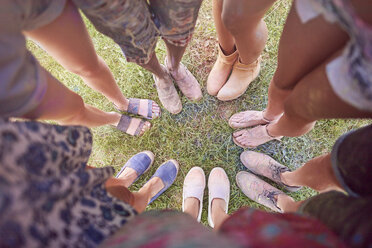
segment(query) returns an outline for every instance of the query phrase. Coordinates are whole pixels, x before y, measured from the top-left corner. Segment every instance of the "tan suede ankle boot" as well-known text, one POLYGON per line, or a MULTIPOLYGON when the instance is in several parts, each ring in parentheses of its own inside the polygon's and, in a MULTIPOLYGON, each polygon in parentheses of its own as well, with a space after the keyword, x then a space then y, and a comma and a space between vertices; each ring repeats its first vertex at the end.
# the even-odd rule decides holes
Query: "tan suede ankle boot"
POLYGON ((223 52, 219 44, 218 46, 218 50, 219 50, 217 59, 208 77, 207 84, 207 88, 208 94, 212 95, 213 96, 217 95, 218 92, 226 82, 229 75, 230 75, 233 66, 238 57, 238 51, 236 50, 231 54, 226 56, 223 52))
POLYGON ((236 61, 233 67, 230 77, 224 86, 220 90, 218 93, 217 98, 222 101, 227 101, 235 99, 241 96, 247 89, 250 83, 258 76, 260 70, 260 66, 261 56, 256 61, 252 63, 247 65, 240 62, 240 58, 236 61))

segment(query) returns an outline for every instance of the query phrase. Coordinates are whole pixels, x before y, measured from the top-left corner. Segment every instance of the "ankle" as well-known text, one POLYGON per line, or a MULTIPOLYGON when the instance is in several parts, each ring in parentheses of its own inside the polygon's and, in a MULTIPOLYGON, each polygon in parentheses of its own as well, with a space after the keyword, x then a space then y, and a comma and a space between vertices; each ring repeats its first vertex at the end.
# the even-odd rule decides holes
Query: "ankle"
POLYGON ((220 45, 221 50, 224 56, 228 56, 232 54, 237 50, 235 44, 234 46, 230 48, 226 48, 226 49, 224 48, 220 45))
POLYGON ((275 130, 275 124, 271 123, 270 123, 266 125, 266 131, 269 136, 273 138, 279 137, 282 135, 278 134, 277 133, 275 130))
POLYGON ((193 197, 187 197, 184 204, 184 212, 188 214, 195 219, 197 219, 198 218, 199 210, 200 203, 198 199, 193 197))
POLYGON ((123 185, 128 188, 136 178, 138 176, 134 175, 130 174, 132 175, 124 175, 119 177, 118 179, 122 181, 123 185))
POLYGON ((300 186, 293 182, 293 181, 290 176, 292 172, 287 171, 285 172, 284 172, 280 174, 280 178, 282 183, 288 186, 300 186))
POLYGON ((147 196, 149 202, 153 196, 155 196, 164 186, 164 185, 159 177, 154 177, 148 181, 138 192, 147 196))
POLYGON ((122 99, 119 101, 112 101, 114 105, 117 110, 126 111, 127 111, 129 104, 129 100, 125 98, 123 99, 122 99))
POLYGON ((214 224, 214 229, 217 230, 218 230, 224 221, 228 218, 228 214, 226 214, 225 209, 225 201, 221 199, 214 199, 212 203, 211 210, 211 214, 212 220, 214 224))
POLYGON ((135 210, 139 213, 143 212, 146 208, 150 200, 147 195, 142 192, 138 191, 139 192, 134 192, 132 193, 134 197, 134 202, 132 206, 135 210))
POLYGON ((162 70, 161 71, 161 72, 154 73, 155 77, 159 79, 157 80, 164 80, 166 77, 168 73, 166 71, 162 70))
POLYGON ((294 201, 294 199, 286 195, 282 194, 279 194, 277 200, 277 206, 284 212, 296 212, 298 209, 300 204, 294 201))
POLYGON ((165 65, 169 72, 177 72, 179 68, 180 63, 178 61, 178 63, 171 59, 167 56, 165 60, 165 65))
POLYGON ((279 118, 282 114, 283 113, 279 114, 276 115, 272 114, 271 114, 265 109, 262 113, 263 119, 266 121, 271 122, 279 118))
POLYGON ((211 204, 212 204, 211 209, 212 215, 212 219, 215 224, 216 219, 218 222, 219 217, 224 214, 225 214, 225 201, 217 198, 218 199, 214 199, 211 204))

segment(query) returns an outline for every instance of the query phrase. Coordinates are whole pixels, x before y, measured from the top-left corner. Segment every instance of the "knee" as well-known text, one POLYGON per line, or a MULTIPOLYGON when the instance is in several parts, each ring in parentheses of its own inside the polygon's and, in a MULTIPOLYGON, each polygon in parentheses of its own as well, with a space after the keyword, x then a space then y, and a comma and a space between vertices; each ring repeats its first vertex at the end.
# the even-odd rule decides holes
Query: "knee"
POLYGON ((287 90, 285 91, 293 90, 294 86, 295 88, 296 83, 298 83, 300 79, 295 77, 291 74, 289 74, 288 68, 284 68, 286 67, 281 65, 282 64, 281 61, 278 61, 278 66, 273 77, 273 81, 275 88, 279 89, 280 90, 287 90))
POLYGON ((88 78, 92 77, 96 77, 97 74, 101 73, 104 67, 104 63, 102 59, 100 58, 98 58, 91 61, 87 62, 86 62, 78 66, 71 67, 67 68, 69 71, 82 77, 86 77, 88 78))
POLYGON ((83 119, 83 114, 85 110, 85 104, 83 100, 80 96, 75 93, 72 96, 65 99, 68 104, 67 108, 69 109, 68 113, 61 121, 62 124, 80 124, 82 119, 83 119))
POLYGON ((261 21, 261 18, 258 17, 253 14, 255 13, 246 12, 236 9, 236 7, 232 7, 234 8, 223 9, 221 18, 224 25, 229 32, 233 35, 241 34, 243 31, 246 32, 253 31, 257 28, 261 21))
POLYGON ((290 119, 291 122, 296 123, 298 128, 299 132, 303 132, 303 130, 311 130, 314 125, 316 120, 311 118, 310 112, 309 112, 311 108, 311 101, 305 97, 301 99, 298 99, 292 95, 290 95, 286 100, 284 103, 284 113, 286 117, 286 118, 290 119))
POLYGON ((286 100, 284 103, 284 112, 288 118, 295 119, 303 119, 303 117, 300 110, 300 109, 305 106, 298 106, 302 103, 298 102, 295 102, 291 96, 291 94, 286 100))

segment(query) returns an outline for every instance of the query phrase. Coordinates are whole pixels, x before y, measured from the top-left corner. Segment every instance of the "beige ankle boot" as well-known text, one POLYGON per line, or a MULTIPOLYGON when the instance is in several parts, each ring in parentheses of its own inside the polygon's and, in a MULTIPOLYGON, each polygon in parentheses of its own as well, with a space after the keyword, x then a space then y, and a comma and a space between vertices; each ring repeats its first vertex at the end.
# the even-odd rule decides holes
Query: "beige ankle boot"
POLYGON ((238 57, 238 51, 236 50, 230 55, 226 56, 223 52, 219 44, 218 46, 218 50, 219 50, 217 59, 208 77, 207 84, 207 88, 208 94, 212 95, 213 96, 217 95, 218 92, 226 82, 229 75, 230 75, 233 66, 238 57))
POLYGON ((227 101, 235 99, 242 95, 246 90, 251 82, 258 76, 260 70, 260 66, 261 56, 256 61, 252 63, 247 65, 240 62, 240 58, 236 61, 233 67, 232 72, 229 79, 223 87, 222 87, 218 93, 217 98, 222 101, 227 101))

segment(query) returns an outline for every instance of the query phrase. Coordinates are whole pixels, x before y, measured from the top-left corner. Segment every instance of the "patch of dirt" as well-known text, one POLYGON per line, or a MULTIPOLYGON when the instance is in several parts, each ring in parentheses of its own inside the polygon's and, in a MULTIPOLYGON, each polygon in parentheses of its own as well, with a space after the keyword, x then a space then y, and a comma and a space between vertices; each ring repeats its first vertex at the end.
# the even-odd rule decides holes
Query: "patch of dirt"
POLYGON ((217 112, 218 116, 222 119, 227 120, 235 113, 236 113, 238 109, 235 102, 220 102, 218 103, 217 112))
POLYGON ((211 36, 209 37, 201 37, 195 35, 194 38, 189 46, 191 51, 189 55, 192 61, 194 61, 194 65, 197 71, 201 78, 206 78, 210 71, 216 59, 217 55, 217 42, 216 38, 211 36))

